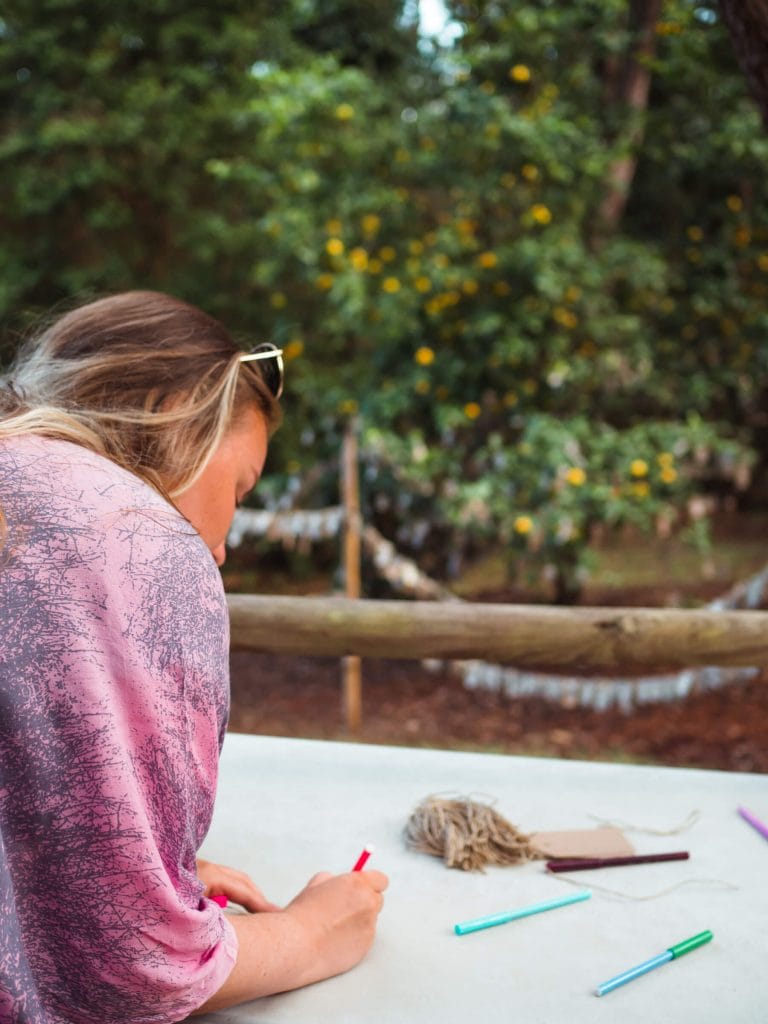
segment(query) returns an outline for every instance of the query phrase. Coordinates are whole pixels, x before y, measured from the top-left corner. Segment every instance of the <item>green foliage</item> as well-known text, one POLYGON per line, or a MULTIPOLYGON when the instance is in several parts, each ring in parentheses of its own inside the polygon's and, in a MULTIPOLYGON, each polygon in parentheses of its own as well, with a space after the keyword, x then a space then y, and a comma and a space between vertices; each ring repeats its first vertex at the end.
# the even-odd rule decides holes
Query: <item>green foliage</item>
POLYGON ((554 574, 560 599, 575 596, 596 530, 631 523, 648 530, 683 526, 694 495, 716 482, 741 485, 762 439, 768 281, 768 198, 763 170, 768 147, 714 7, 669 0, 655 34, 648 112, 629 112, 620 97, 621 72, 635 39, 626 2, 451 2, 463 33, 449 52, 420 45, 406 5, 295 0, 282 4, 139 2, 126 8, 77 0, 37 0, 8 9, 0 34, 0 207, 5 244, 0 259, 0 301, 9 340, 40 312, 75 297, 140 285, 164 289, 198 302, 248 340, 269 337, 285 346, 288 377, 286 420, 271 457, 274 492, 338 451, 341 427, 352 414, 363 422, 365 514, 440 573, 483 544, 506 543, 512 571, 523 560, 554 574), (643 134, 624 218, 607 236, 596 229, 611 170, 632 145, 643 134))

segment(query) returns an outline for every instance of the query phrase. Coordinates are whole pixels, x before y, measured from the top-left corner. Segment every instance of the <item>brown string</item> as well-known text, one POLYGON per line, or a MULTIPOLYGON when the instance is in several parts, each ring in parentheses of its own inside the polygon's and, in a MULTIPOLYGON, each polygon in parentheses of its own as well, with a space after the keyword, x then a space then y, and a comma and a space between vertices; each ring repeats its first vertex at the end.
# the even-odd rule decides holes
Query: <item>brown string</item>
POLYGON ((410 848, 442 858, 447 867, 468 871, 483 871, 487 864, 504 865, 521 864, 534 859, 541 859, 545 856, 533 846, 528 836, 521 832, 490 806, 467 797, 459 799, 446 799, 430 796, 421 802, 412 813, 405 828, 406 842, 410 848))

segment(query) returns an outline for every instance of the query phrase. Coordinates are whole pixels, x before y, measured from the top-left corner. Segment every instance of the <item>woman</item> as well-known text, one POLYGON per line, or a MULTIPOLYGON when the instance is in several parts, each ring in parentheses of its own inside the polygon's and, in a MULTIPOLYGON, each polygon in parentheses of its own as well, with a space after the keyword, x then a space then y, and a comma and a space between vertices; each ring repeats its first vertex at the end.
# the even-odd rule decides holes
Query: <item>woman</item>
POLYGON ((211 820, 218 761, 228 713, 228 622, 219 571, 233 511, 262 475, 270 431, 276 427, 283 366, 273 346, 242 354, 221 324, 194 307, 160 293, 130 291, 70 311, 23 349, 0 392, 0 927, 0 1023, 26 1024, 167 1022, 313 982, 347 970, 363 957, 372 943, 386 878, 377 871, 315 876, 284 910, 269 902, 247 875, 195 859, 211 820), (253 913, 226 915, 209 896, 221 893, 253 913))

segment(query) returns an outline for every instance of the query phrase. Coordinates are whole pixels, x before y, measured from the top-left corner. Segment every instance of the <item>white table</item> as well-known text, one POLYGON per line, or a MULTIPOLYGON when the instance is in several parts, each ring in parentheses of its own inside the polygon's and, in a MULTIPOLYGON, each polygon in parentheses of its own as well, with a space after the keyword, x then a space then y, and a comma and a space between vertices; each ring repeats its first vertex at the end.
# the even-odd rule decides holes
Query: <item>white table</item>
POLYGON ((768 822, 768 776, 279 739, 229 734, 225 743, 216 813, 202 856, 248 871, 274 902, 288 902, 316 870, 347 871, 367 842, 376 848, 370 863, 391 877, 374 948, 353 971, 313 986, 195 1019, 208 1022, 375 1024, 475 1024, 482 1021, 557 1024, 621 1020, 622 1024, 764 1024, 768 1019, 768 842, 735 813, 740 803, 768 822), (594 892, 590 900, 459 938, 452 929, 458 921, 553 898, 576 890, 536 863, 473 874, 447 869, 439 859, 406 850, 401 832, 415 804, 432 793, 494 798, 499 811, 524 831, 594 827, 592 815, 657 829, 674 829, 695 809, 701 817, 686 833, 668 837, 626 832, 638 853, 689 849, 691 860, 582 872, 569 876, 594 892), (593 993, 596 984, 707 928, 714 932, 714 941, 599 999, 593 993), (636 896, 658 893, 686 880, 715 880, 678 887, 657 899, 626 901, 599 892, 597 885, 636 896))

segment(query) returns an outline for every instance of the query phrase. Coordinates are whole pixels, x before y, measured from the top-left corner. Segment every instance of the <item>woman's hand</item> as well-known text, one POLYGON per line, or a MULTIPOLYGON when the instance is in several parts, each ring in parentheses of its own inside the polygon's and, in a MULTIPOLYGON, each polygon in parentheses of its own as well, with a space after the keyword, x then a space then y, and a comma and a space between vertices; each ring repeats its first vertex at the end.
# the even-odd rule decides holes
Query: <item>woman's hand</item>
POLYGON ((279 913, 248 915, 232 915, 229 919, 237 934, 238 948, 236 964, 221 989, 192 1015, 228 1007, 245 1001, 297 988, 341 973, 356 965, 370 949, 388 880, 381 872, 370 870, 334 876, 327 873, 316 874, 301 892, 279 913))
POLYGON ((266 899, 262 892, 247 874, 225 866, 199 859, 197 859, 197 875, 205 887, 205 896, 210 897, 216 895, 225 895, 229 901, 240 905, 250 912, 271 912, 280 911, 280 907, 266 899))
POLYGON ((286 907, 285 911, 302 929, 315 950, 309 965, 313 981, 339 974, 351 968, 365 956, 373 942, 378 917, 384 902, 383 893, 388 883, 386 876, 378 871, 362 871, 334 876, 327 873, 314 875, 307 885, 286 907))

